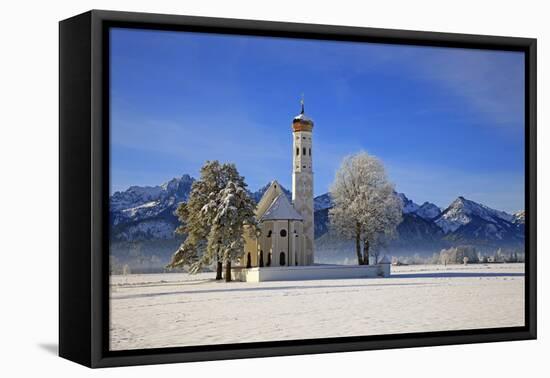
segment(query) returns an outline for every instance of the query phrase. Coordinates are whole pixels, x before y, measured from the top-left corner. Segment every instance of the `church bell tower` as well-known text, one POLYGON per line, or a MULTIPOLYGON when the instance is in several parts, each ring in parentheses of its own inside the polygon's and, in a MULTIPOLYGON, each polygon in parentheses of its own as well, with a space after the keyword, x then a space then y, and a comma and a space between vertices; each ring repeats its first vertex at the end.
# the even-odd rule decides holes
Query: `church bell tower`
POLYGON ((312 133, 314 122, 304 114, 304 101, 302 97, 301 104, 301 113, 294 118, 292 123, 293 135, 293 164, 292 187, 292 199, 295 208, 303 218, 303 234, 304 232, 302 251, 304 251, 302 261, 298 261, 299 265, 312 265, 314 262, 314 218, 313 187, 313 178, 312 159, 313 155, 312 146, 312 133))

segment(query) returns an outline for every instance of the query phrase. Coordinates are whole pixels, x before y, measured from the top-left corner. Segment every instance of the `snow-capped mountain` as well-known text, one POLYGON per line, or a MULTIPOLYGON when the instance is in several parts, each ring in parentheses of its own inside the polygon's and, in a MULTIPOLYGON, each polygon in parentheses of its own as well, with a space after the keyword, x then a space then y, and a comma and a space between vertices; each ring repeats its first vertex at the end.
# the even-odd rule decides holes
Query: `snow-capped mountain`
POLYGON ((416 210, 415 214, 421 217, 426 220, 430 220, 434 219, 440 215, 441 214, 441 210, 439 207, 432 203, 428 202, 425 202, 416 210))
POLYGON ((184 175, 179 178, 175 178, 161 185, 150 187, 133 186, 124 191, 115 192, 110 199, 111 239, 125 241, 155 239, 169 239, 175 237, 173 232, 177 224, 177 219, 174 213, 179 203, 187 201, 194 179, 188 175, 184 175))
POLYGON ((493 209, 462 197, 458 197, 434 221, 445 233, 444 241, 454 244, 468 244, 487 247, 492 246, 498 246, 518 248, 524 246, 524 226, 521 222, 521 211, 517 216, 493 209))
POLYGON ((405 194, 401 193, 397 193, 398 197, 401 199, 403 206, 403 213, 406 214, 410 213, 414 213, 418 210, 420 206, 408 198, 407 198, 405 194))
POLYGON ((435 218, 440 215, 441 211, 439 207, 434 204, 429 202, 425 202, 421 205, 419 205, 410 199, 403 193, 396 193, 401 200, 403 204, 403 214, 415 214, 426 220, 431 220, 435 218))
POLYGON ((110 209, 112 216, 112 223, 115 225, 122 221, 130 219, 137 220, 153 217, 163 212, 167 208, 187 200, 194 179, 187 175, 183 175, 182 177, 173 179, 161 185, 152 187, 148 186, 143 187, 137 186, 133 186, 124 191, 115 192, 110 199, 110 209))
POLYGON ((492 209, 486 206, 464 198, 461 196, 454 201, 443 212, 435 221, 436 224, 441 227, 445 233, 454 232, 459 228, 471 222, 476 218, 479 218, 487 222, 496 224, 502 221, 509 223, 513 223, 515 219, 514 216, 504 212, 492 209))
POLYGON ((314 198, 314 211, 317 211, 331 208, 333 205, 332 199, 329 192, 321 195, 314 198))
MULTIPOLYGON (((249 192, 251 196, 255 201, 257 203, 260 201, 266 191, 270 186, 271 182, 265 185, 254 192, 249 192)), ((289 200, 293 199, 292 198, 292 194, 291 191, 290 191, 281 185, 280 184, 281 189, 286 195, 289 200)))
MULTIPOLYGON (((440 208, 429 202, 419 205, 402 193, 396 193, 403 202, 403 221, 398 227, 399 237, 391 244, 390 248, 419 251, 430 249, 436 249, 461 244, 488 246, 523 245, 525 213, 521 211, 513 215, 508 214, 464 198, 460 196, 442 212, 440 208)), ((111 197, 111 241, 117 243, 153 242, 163 240, 170 243, 166 248, 173 248, 177 240, 174 231, 179 223, 174 213, 180 202, 187 201, 194 179, 187 174, 160 185, 148 187, 133 186, 124 191, 114 193, 111 197)), ((315 220, 315 237, 320 238, 329 232, 329 210, 333 205, 329 192, 314 198, 315 220)), ((250 194, 258 202, 269 184, 250 194)), ((288 189, 282 188, 290 199, 292 194, 288 189)), ((128 251, 136 246, 125 246, 128 251)))
POLYGON ((514 223, 519 224, 525 224, 525 211, 523 210, 521 211, 519 211, 514 214, 514 223))

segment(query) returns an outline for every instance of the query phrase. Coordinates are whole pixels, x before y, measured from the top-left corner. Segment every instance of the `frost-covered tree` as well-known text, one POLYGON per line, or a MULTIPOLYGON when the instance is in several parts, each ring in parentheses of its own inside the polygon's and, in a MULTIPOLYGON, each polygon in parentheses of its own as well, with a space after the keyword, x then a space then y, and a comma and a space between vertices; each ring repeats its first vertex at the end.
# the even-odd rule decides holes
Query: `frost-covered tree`
MULTIPOLYGON (((245 188, 233 182, 229 182, 225 188, 217 195, 213 197, 209 203, 205 205, 201 211, 204 216, 212 226, 207 241, 207 255, 212 255, 216 254, 225 264, 225 279, 227 282, 231 281, 231 262, 235 260, 242 254, 244 247, 244 239, 243 234, 245 226, 253 226, 255 222, 254 214, 255 204, 245 188)), ((246 227, 249 232, 253 233, 254 227, 246 227)))
POLYGON ((210 241, 214 218, 211 213, 203 211, 206 206, 221 200, 219 197, 221 192, 227 187, 230 182, 246 191, 247 186, 244 179, 238 172, 234 164, 222 164, 217 161, 207 161, 201 169, 200 178, 193 183, 187 203, 181 203, 176 212, 181 225, 175 231, 187 237, 174 254, 169 268, 188 266, 191 273, 196 273, 206 266, 216 262, 216 279, 221 281, 224 260, 220 240, 215 248, 210 241))
POLYGON ((470 246, 458 246, 440 250, 440 263, 445 265, 449 264, 472 263, 479 263, 479 255, 477 251, 474 247, 470 246))
POLYGON ((393 186, 388 180, 382 163, 376 158, 365 152, 361 152, 344 158, 330 190, 334 205, 329 212, 330 226, 338 233, 345 237, 354 239, 355 243, 358 265, 369 264, 369 248, 378 248, 384 244, 396 234, 396 228, 402 219, 402 203, 396 194, 393 186), (361 242, 363 246, 363 253, 361 253, 361 242))

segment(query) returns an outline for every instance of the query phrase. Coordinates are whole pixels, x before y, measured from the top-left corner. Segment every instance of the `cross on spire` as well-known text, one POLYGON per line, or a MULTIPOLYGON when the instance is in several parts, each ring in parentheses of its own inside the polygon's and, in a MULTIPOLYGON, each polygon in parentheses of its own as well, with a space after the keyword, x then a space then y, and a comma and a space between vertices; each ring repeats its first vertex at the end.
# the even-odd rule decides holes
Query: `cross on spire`
POLYGON ((302 93, 300 102, 301 104, 301 114, 304 114, 304 94, 302 93))

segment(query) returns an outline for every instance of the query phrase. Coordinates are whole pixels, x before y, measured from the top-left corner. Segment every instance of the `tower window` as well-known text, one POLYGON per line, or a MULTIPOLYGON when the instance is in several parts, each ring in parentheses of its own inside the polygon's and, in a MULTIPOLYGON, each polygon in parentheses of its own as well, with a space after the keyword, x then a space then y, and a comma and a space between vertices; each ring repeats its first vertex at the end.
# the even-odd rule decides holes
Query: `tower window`
POLYGON ((305 164, 303 167, 304 168, 306 168, 305 164))
POLYGON ((296 148, 296 154, 298 157, 299 153, 299 148, 296 148))
POLYGON ((270 238, 272 234, 272 230, 269 230, 267 236, 269 238, 270 238))
POLYGON ((305 157, 306 153, 306 149, 307 148, 303 147, 303 154, 305 157))
POLYGON ((280 232, 280 236, 282 237, 286 237, 287 235, 287 231, 284 229, 283 228, 280 232))
POLYGON ((309 148, 309 156, 311 156, 311 148, 309 148))

